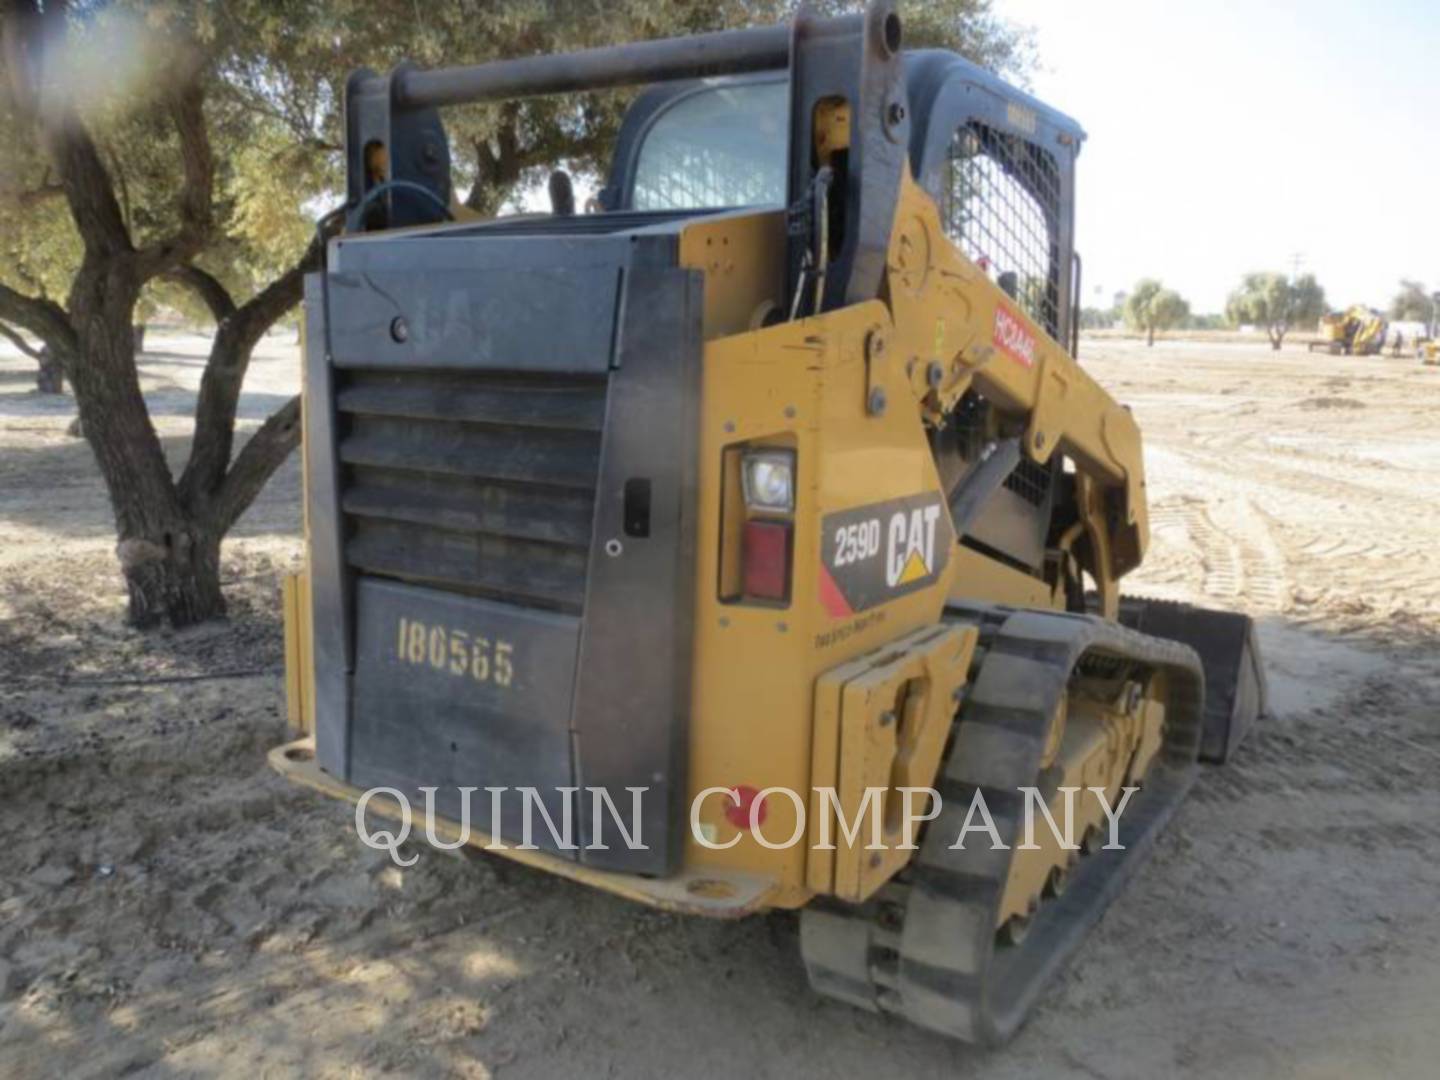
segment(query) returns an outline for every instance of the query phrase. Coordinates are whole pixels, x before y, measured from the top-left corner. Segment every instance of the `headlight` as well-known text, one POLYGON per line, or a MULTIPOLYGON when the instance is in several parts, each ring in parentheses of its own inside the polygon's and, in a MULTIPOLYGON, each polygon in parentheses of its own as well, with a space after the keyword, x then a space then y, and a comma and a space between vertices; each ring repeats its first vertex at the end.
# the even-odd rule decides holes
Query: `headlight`
POLYGON ((752 510, 789 513, 794 511, 794 452, 781 450, 746 453, 742 461, 743 491, 747 507, 752 510))

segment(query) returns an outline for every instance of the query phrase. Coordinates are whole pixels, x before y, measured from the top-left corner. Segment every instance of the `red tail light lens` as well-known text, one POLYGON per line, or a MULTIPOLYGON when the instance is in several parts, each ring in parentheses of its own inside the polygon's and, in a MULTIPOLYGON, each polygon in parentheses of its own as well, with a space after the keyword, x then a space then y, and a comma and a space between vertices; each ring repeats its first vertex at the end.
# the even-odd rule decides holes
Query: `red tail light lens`
POLYGON ((789 595, 791 524, 760 520, 750 520, 744 527, 742 555, 743 565, 743 590, 746 597, 767 600, 784 601, 789 595))

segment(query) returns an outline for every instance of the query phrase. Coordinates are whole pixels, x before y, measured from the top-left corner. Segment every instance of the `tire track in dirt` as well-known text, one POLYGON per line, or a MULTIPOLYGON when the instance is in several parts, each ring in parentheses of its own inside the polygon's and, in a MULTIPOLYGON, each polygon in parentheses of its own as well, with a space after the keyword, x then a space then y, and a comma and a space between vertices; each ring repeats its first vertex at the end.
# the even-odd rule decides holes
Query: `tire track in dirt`
POLYGON ((1277 613, 1288 609, 1290 602, 1290 573, 1284 553, 1271 534, 1269 521, 1247 498, 1220 509, 1193 498, 1181 496, 1152 507, 1151 520, 1157 531, 1182 531, 1185 540, 1197 553, 1203 573, 1202 592, 1226 606, 1241 608, 1254 614, 1277 613))
POLYGON ((1166 527, 1183 532, 1199 554, 1204 593, 1256 613, 1288 613, 1302 624, 1363 629, 1389 619, 1397 633, 1413 639, 1420 628, 1440 629, 1440 574, 1415 572, 1432 561, 1435 538, 1440 535, 1440 510, 1428 499, 1397 499, 1387 485, 1373 485, 1347 471, 1341 476, 1324 461, 1315 468, 1278 466, 1264 455, 1215 453, 1188 446, 1167 448, 1165 488, 1183 493, 1165 496, 1151 511, 1161 542, 1141 578, 1163 582, 1184 580, 1184 554, 1166 550, 1176 533, 1165 534, 1166 527))

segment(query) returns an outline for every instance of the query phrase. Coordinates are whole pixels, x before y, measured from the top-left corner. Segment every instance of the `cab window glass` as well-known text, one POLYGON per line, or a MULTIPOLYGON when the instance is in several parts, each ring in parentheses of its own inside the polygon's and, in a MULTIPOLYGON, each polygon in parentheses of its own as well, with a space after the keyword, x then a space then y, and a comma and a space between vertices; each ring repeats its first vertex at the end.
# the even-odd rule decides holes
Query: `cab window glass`
POLYGON ((658 116, 646 136, 638 154, 631 204, 636 209, 690 209, 758 205, 782 205, 785 199, 788 95, 784 81, 711 88, 681 99, 658 116))

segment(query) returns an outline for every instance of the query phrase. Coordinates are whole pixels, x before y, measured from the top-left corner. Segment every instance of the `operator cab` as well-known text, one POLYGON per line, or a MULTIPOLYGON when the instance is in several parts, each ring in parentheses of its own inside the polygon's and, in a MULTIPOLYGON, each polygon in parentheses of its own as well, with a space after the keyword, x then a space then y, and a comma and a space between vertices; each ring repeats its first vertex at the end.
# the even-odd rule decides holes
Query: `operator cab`
MULTIPOLYGON (((908 155, 913 176, 935 199, 949 236, 1054 338, 1073 346, 1078 323, 1080 270, 1073 242, 1074 168, 1084 133, 1075 121, 1020 91, 983 69, 943 50, 926 50, 904 53, 906 89, 913 117, 908 155)), ((604 211, 671 212, 786 204, 789 84, 785 71, 656 85, 641 95, 628 110, 615 147, 610 174, 598 200, 604 211)))
MULTIPOLYGON (((904 81, 911 115, 908 161, 912 177, 933 197, 949 239, 1054 338, 1077 352, 1080 266, 1073 249, 1074 163, 1085 134, 1076 122, 950 52, 931 50, 903 53, 904 81)), ((664 84, 649 88, 630 106, 619 133, 608 181, 597 198, 602 210, 620 215, 691 214, 719 209, 786 205, 790 80, 784 71, 664 84)), ((1023 460, 968 530, 963 542, 1020 569, 1038 571, 1044 563, 1056 500, 1066 488, 1056 480, 1063 463, 1058 457, 1044 465, 1023 460)), ((953 492, 975 466, 1006 421, 973 390, 929 436, 943 485, 953 492)))

